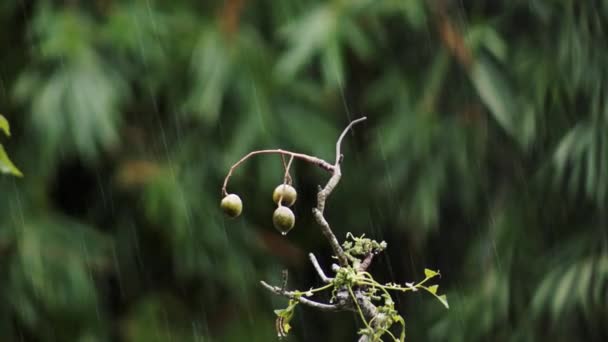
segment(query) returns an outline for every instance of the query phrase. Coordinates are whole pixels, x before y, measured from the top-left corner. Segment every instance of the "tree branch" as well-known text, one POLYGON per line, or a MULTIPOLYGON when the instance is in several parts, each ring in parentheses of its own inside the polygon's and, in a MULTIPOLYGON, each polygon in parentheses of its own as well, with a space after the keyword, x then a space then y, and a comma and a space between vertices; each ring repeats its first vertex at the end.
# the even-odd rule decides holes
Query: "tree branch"
POLYGON ((324 272, 313 253, 309 253, 309 256, 310 260, 322 281, 325 283, 330 283, 332 280, 332 278, 327 277, 324 272))
POLYGON ((361 118, 354 120, 343 130, 336 143, 336 150, 335 163, 333 166, 333 172, 332 176, 328 181, 324 188, 319 191, 317 197, 317 207, 313 209, 313 213, 318 224, 321 226, 322 232, 327 239, 340 263, 343 267, 348 264, 348 260, 334 233, 323 215, 327 198, 333 191, 341 179, 341 170, 340 166, 341 156, 341 143, 346 134, 355 124, 366 120, 366 116, 361 118))
POLYGON ((366 117, 361 117, 350 122, 349 124, 343 131, 339 137, 336 143, 336 157, 335 166, 339 165, 341 161, 341 145, 342 141, 346 134, 354 125, 367 119, 366 117))
POLYGON ((326 161, 322 159, 317 157, 299 153, 292 152, 280 149, 270 149, 268 150, 260 150, 251 152, 232 165, 228 172, 226 176, 221 190, 223 196, 227 196, 227 184, 235 169, 251 157, 255 155, 262 154, 276 154, 287 155, 293 158, 298 158, 318 166, 323 169, 330 172, 334 171, 335 167, 326 161))
POLYGON ((345 266, 348 264, 348 260, 346 257, 344 252, 332 230, 328 223, 325 219, 322 212, 317 208, 313 208, 313 213, 316 220, 320 227, 323 234, 326 238, 331 246, 341 266, 345 266))
POLYGON ((302 296, 296 296, 293 292, 284 290, 278 287, 270 285, 264 281, 259 281, 265 288, 274 293, 291 299, 296 299, 302 304, 324 311, 333 311, 331 312, 339 311, 343 311, 344 309, 337 305, 331 304, 320 303, 309 299, 302 296))

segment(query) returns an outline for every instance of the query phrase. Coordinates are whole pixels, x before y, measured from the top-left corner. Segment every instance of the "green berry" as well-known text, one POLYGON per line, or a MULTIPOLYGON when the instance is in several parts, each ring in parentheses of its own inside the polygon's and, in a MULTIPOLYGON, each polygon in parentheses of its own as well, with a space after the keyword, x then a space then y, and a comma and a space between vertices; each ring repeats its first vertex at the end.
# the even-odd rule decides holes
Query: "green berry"
POLYGON ((221 207, 225 214, 230 217, 233 218, 237 217, 241 214, 243 205, 241 200, 239 196, 235 194, 229 194, 222 199, 221 203, 221 207))
POLYGON ((295 216, 292 211, 292 210, 287 207, 283 206, 279 206, 273 213, 273 223, 276 229, 280 231, 284 235, 288 233, 295 225, 295 216))
POLYGON ((286 184, 281 184, 276 187, 273 193, 273 201, 277 204, 279 204, 279 200, 281 200, 281 204, 287 206, 292 206, 296 201, 297 197, 297 193, 294 187, 290 185, 286 184))

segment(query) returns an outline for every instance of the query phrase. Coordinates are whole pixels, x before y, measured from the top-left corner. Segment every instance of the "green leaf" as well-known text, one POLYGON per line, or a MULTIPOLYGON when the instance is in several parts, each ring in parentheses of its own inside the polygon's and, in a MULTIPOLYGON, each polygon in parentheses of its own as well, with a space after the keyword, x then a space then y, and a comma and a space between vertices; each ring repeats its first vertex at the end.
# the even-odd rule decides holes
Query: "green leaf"
POLYGON ((23 177, 23 175, 21 171, 14 165, 8 156, 3 146, 1 144, 0 147, 0 172, 14 175, 18 177, 23 177))
POLYGON ((16 237, 15 257, 13 262, 19 265, 18 270, 23 273, 22 281, 12 284, 25 292, 23 296, 44 303, 50 315, 81 315, 94 309, 98 304, 92 272, 107 270, 111 264, 110 252, 112 248, 112 242, 110 237, 89 226, 65 217, 48 215, 43 218, 34 217, 23 222, 19 233, 16 237))
POLYGON ((525 147, 529 144, 533 133, 534 123, 533 111, 529 110, 523 110, 516 97, 506 78, 495 65, 487 59, 479 58, 471 69, 470 76, 479 96, 490 112, 501 127, 521 145, 525 147))
POLYGON ((296 21, 289 24, 284 30, 284 34, 289 43, 290 47, 284 55, 280 57, 277 66, 277 74, 287 77, 292 77, 306 64, 310 62, 313 57, 327 47, 327 45, 335 36, 338 19, 337 14, 332 6, 319 6, 307 15, 296 21))
POLYGON ((284 321, 282 323, 282 329, 285 334, 288 334, 291 329, 291 325, 288 322, 284 321))
POLYGON ((295 308, 300 303, 296 300, 291 299, 289 303, 288 307, 284 309, 276 310, 274 311, 277 316, 276 323, 276 327, 279 337, 284 337, 288 334, 291 329, 290 321, 293 317, 295 308))
POLYGON ((590 290, 593 274, 594 273, 593 266, 593 259, 589 259, 576 266, 580 268, 580 273, 577 280, 576 289, 578 300, 584 313, 588 316, 592 316, 591 304, 588 298, 590 298, 590 290))
POLYGON ((4 116, 0 114, 0 130, 2 130, 6 135, 10 137, 10 127, 8 121, 4 116))
MULTIPOLYGON (((425 287, 423 285, 423 288, 434 296, 448 309, 449 309, 449 307, 446 295, 437 295, 438 285, 431 285, 433 286, 425 287)), ((436 275, 440 273, 435 272, 435 276, 436 275)), ((427 280, 429 278, 428 274, 427 276, 427 280)), ((425 272, 426 274, 426 269, 425 272)), ((433 272, 435 271, 430 271, 433 272)))
POLYGON ((426 269, 426 267, 424 271, 426 278, 431 278, 436 276, 439 275, 439 272, 430 269, 426 269))
POLYGON ((230 85, 230 79, 234 77, 235 59, 231 49, 222 38, 222 34, 213 28, 207 28, 201 35, 201 37, 194 51, 192 61, 192 68, 194 72, 195 82, 194 91, 186 103, 186 109, 195 112, 197 116, 205 122, 209 124, 215 123, 219 117, 222 109, 222 103, 230 85))
POLYGON ((43 147, 36 151, 44 159, 56 159, 61 154, 76 152, 88 161, 94 160, 101 151, 115 147, 120 141, 119 127, 122 120, 121 105, 130 92, 130 86, 123 73, 118 70, 113 60, 108 58, 97 49, 96 43, 92 41, 93 23, 89 17, 77 11, 64 11, 69 13, 54 13, 49 18, 36 18, 36 40, 40 42, 41 56, 37 56, 38 62, 17 78, 16 95, 18 102, 28 107, 32 127, 37 133, 36 137, 43 147))
POLYGON ((570 306, 572 306, 574 301, 573 290, 575 290, 575 285, 578 280, 579 268, 577 267, 570 267, 557 282, 555 291, 552 296, 551 309, 552 318, 556 321, 565 313, 570 306))
POLYGON ((337 86, 344 84, 344 66, 341 48, 337 39, 334 39, 327 43, 327 45, 321 55, 321 65, 326 85, 337 86))
POLYGON ((448 309, 449 309, 449 305, 447 300, 447 296, 445 294, 437 297, 444 306, 448 309))
POLYGON ((468 29, 466 35, 465 39, 471 46, 472 50, 477 51, 484 48, 502 62, 506 60, 508 47, 507 44, 494 27, 486 24, 482 24, 480 25, 475 25, 468 29))

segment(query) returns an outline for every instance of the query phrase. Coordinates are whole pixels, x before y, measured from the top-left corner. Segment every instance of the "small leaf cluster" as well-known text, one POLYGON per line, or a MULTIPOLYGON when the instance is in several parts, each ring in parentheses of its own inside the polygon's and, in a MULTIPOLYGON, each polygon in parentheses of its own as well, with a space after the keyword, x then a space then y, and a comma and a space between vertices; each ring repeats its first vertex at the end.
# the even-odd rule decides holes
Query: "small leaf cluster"
POLYGON ((348 239, 349 238, 353 241, 348 241, 348 240, 343 243, 343 247, 346 254, 351 257, 364 257, 370 254, 377 254, 385 250, 388 244, 384 241, 380 242, 367 238, 366 239, 364 234, 360 237, 355 237, 350 232, 346 234, 348 239))
POLYGON ((436 297, 445 307, 449 308, 446 295, 437 295, 438 285, 427 285, 429 281, 440 276, 440 272, 429 269, 424 270, 425 278, 417 283, 407 283, 403 284, 391 283, 382 284, 375 280, 371 274, 361 267, 362 257, 366 257, 372 254, 376 254, 386 249, 387 245, 385 241, 380 242, 364 237, 356 237, 347 232, 347 240, 342 245, 345 253, 348 257, 350 264, 337 268, 335 277, 327 285, 304 292, 296 291, 292 292, 292 297, 287 308, 274 311, 277 315, 277 333, 279 337, 285 337, 291 328, 289 322, 293 316, 297 301, 302 295, 309 296, 326 289, 331 289, 330 303, 340 303, 346 293, 351 303, 352 309, 356 311, 364 324, 363 328, 358 331, 359 335, 366 336, 372 341, 382 341, 383 336, 388 335, 392 341, 405 341, 405 319, 395 308, 395 304, 390 291, 404 292, 424 290, 436 297), (372 318, 365 314, 361 304, 366 301, 374 305, 376 310, 372 318), (401 329, 398 337, 390 331, 396 323, 401 329))

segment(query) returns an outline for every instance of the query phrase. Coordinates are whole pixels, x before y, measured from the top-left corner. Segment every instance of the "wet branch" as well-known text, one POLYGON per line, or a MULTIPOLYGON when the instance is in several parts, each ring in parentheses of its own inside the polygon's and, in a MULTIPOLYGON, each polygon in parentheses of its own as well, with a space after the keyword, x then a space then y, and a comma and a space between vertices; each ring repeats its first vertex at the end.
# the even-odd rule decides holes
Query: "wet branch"
POLYGON ((274 293, 288 298, 298 300, 302 304, 324 311, 341 311, 345 309, 335 304, 329 304, 321 303, 308 299, 301 295, 296 295, 296 292, 288 291, 279 287, 270 285, 264 281, 259 281, 265 288, 274 293))
POLYGON ((341 179, 341 169, 340 165, 341 159, 341 143, 347 132, 356 124, 365 120, 366 120, 366 116, 361 118, 354 120, 343 130, 336 143, 336 150, 335 163, 333 166, 333 174, 325 186, 318 192, 317 199, 317 207, 312 209, 314 216, 317 222, 321 227, 322 232, 330 244, 339 262, 342 266, 346 266, 348 264, 348 260, 329 224, 326 220, 323 215, 327 198, 333 191, 341 179))
POLYGON ((232 165, 229 170, 226 176, 221 190, 223 196, 227 196, 227 187, 229 180, 236 168, 246 161, 248 159, 253 156, 261 154, 278 154, 290 156, 292 158, 297 158, 318 166, 323 169, 327 171, 334 172, 334 165, 332 165, 326 161, 317 157, 299 153, 292 152, 280 149, 270 149, 268 150, 260 150, 251 152, 232 165))
POLYGON ((314 267, 322 281, 325 283, 330 283, 333 279, 326 276, 318 261, 313 253, 309 253, 309 258, 314 267))

